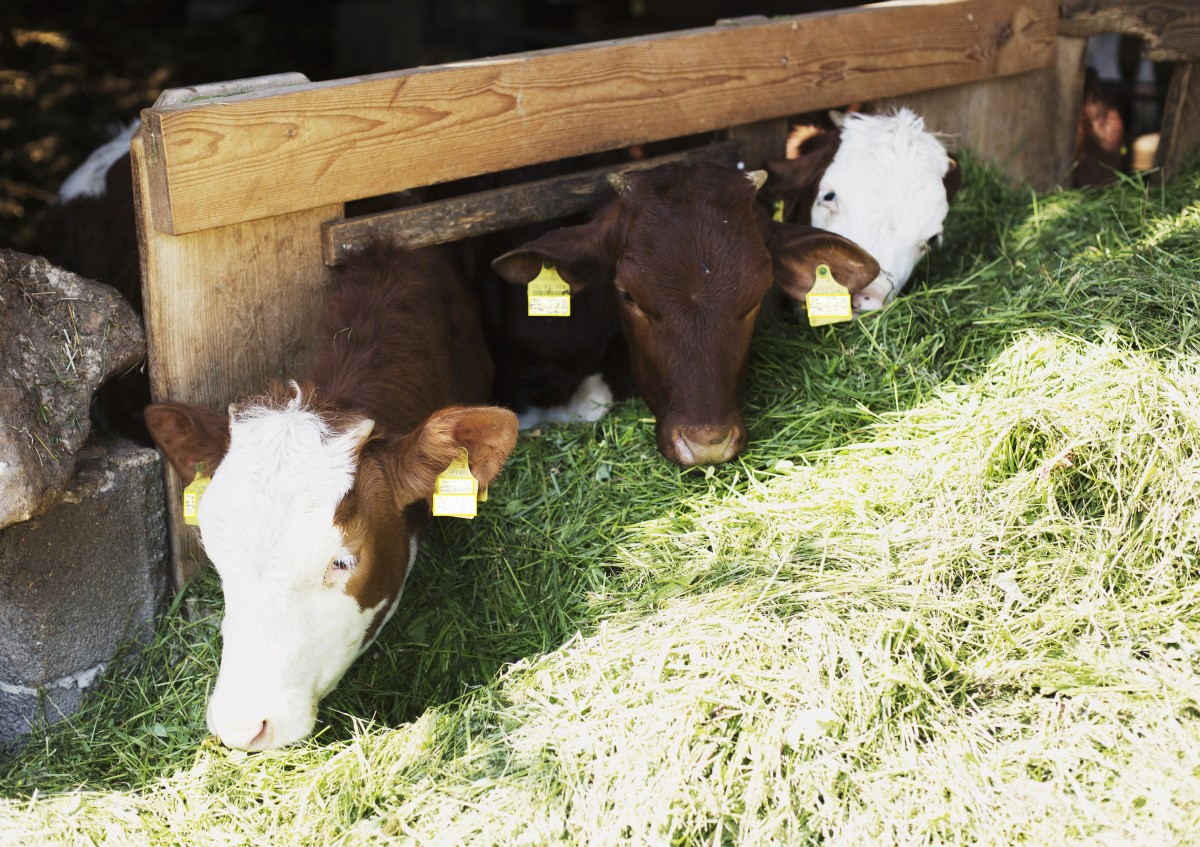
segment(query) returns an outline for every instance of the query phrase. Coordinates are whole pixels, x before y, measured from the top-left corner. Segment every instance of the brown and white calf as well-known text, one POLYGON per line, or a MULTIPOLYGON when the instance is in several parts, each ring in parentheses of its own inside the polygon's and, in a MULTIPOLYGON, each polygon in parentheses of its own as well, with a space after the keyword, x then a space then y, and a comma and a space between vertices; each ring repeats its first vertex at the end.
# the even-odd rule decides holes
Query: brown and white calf
POLYGON ((926 129, 923 119, 907 107, 893 113, 872 115, 854 112, 838 116, 835 127, 800 127, 801 136, 790 141, 787 159, 768 163, 769 179, 763 195, 768 202, 784 201, 784 219, 810 225, 851 239, 875 258, 881 267, 879 277, 853 296, 854 309, 864 311, 882 308, 903 289, 931 242, 940 239, 950 202, 961 186, 961 171, 938 137, 926 129))
POLYGON ((152 404, 145 414, 151 434, 182 478, 190 483, 199 468, 212 479, 199 504, 198 519, 203 547, 220 575, 225 602, 221 667, 207 710, 208 726, 227 746, 255 751, 282 746, 306 736, 314 726, 318 701, 330 691, 395 610, 414 559, 437 476, 467 447, 471 472, 484 486, 498 473, 515 443, 518 422, 510 410, 473 404, 487 400, 493 368, 480 328, 477 303, 444 254, 376 244, 344 266, 329 299, 326 342, 306 380, 230 406, 230 415, 175 402, 152 404))
POLYGON ((630 369, 633 378, 623 382, 639 391, 656 417, 657 445, 664 456, 683 466, 726 462, 744 449, 747 437, 741 409, 750 340, 762 302, 774 283, 798 299, 813 287, 816 266, 827 262, 838 280, 855 292, 876 277, 879 265, 847 239, 808 227, 771 222, 755 200, 766 174, 706 163, 666 165, 609 179, 619 194, 585 224, 557 229, 495 259, 492 266, 507 282, 525 286, 551 261, 576 298, 571 318, 528 318, 521 303, 512 305, 499 337, 498 367, 516 366, 554 376, 559 396, 543 398, 543 405, 571 404, 577 409, 621 394, 598 379, 584 380, 596 371, 630 369), (519 360, 509 355, 516 347, 524 352, 519 360))

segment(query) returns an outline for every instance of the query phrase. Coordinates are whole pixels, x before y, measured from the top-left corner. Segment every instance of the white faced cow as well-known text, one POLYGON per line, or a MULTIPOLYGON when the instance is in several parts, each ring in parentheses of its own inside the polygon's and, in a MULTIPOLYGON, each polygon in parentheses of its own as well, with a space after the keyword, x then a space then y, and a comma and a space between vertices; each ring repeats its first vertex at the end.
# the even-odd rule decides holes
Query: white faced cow
POLYGON ((436 477, 467 447, 471 472, 485 486, 499 471, 515 443, 518 422, 511 411, 495 407, 454 405, 484 401, 491 387, 492 365, 480 328, 477 304, 442 253, 376 245, 344 266, 329 301, 325 346, 306 381, 231 406, 230 415, 178 403, 152 404, 145 413, 150 432, 183 479, 190 482, 199 470, 212 479, 199 504, 199 527, 204 548, 220 575, 225 602, 221 667, 208 709, 208 727, 228 746, 252 751, 278 747, 305 737, 314 727, 317 706, 394 611, 414 559, 436 477))
POLYGON ((847 239, 806 226, 772 223, 755 200, 765 175, 702 162, 693 164, 670 164, 610 179, 618 194, 585 224, 553 230, 496 258, 491 266, 515 287, 530 283, 547 262, 553 263, 575 299, 570 318, 528 318, 521 293, 511 296, 497 338, 498 386, 511 386, 512 395, 496 397, 522 412, 527 405, 550 406, 580 403, 579 388, 587 385, 589 397, 606 394, 584 379, 599 371, 614 382, 610 396, 627 396, 636 387, 656 417, 657 444, 663 456, 683 466, 726 462, 744 449, 747 437, 741 407, 750 342, 761 304, 774 284, 800 299, 814 286, 816 266, 825 262, 853 293, 877 277, 876 261, 847 239))
POLYGON ((938 137, 926 129, 922 118, 906 107, 891 114, 871 115, 852 112, 839 117, 840 126, 830 132, 803 127, 804 139, 789 143, 789 159, 767 163, 770 177, 763 195, 767 201, 782 200, 786 203, 785 219, 812 225, 852 240, 875 258, 882 269, 878 278, 852 296, 855 310, 880 309, 901 291, 932 241, 940 239, 949 203, 961 184, 961 171, 938 137))

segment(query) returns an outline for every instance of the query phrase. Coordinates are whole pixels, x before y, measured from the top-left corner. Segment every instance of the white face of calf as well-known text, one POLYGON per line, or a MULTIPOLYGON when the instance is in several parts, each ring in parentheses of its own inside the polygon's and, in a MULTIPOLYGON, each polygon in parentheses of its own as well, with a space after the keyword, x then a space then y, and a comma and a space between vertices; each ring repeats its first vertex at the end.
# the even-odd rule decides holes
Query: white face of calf
POLYGON ((492 407, 449 406, 434 412, 408 434, 375 433, 373 422, 354 415, 320 415, 309 409, 298 390, 292 401, 245 408, 232 418, 182 403, 161 403, 146 407, 146 427, 186 483, 200 464, 213 475, 198 507, 199 526, 205 550, 220 575, 225 601, 221 668, 208 707, 208 728, 228 746, 252 751, 280 747, 305 737, 313 729, 319 700, 329 692, 394 611, 416 553, 417 536, 438 476, 466 447, 472 473, 483 487, 498 473, 516 441, 517 419, 511 411, 492 407))
MULTIPOLYGON (((293 404, 282 410, 251 410, 231 420, 229 451, 218 467, 199 507, 201 539, 221 578, 225 601, 221 667, 208 709, 208 728, 230 747, 261 749, 288 744, 307 735, 314 725, 318 701, 333 688, 364 645, 367 631, 381 609, 364 607, 344 589, 358 557, 335 520, 336 508, 353 485, 359 449, 372 430, 369 420, 342 434, 331 433, 322 418, 293 404)), ((416 540, 410 537, 411 552, 415 554, 416 540)))
POLYGON ((933 240, 940 238, 948 207, 945 178, 953 163, 939 139, 926 130, 922 119, 906 107, 893 115, 847 114, 841 130, 840 146, 821 179, 812 210, 812 225, 850 239, 871 254, 881 266, 880 278, 854 296, 855 309, 878 309, 900 292, 933 240))

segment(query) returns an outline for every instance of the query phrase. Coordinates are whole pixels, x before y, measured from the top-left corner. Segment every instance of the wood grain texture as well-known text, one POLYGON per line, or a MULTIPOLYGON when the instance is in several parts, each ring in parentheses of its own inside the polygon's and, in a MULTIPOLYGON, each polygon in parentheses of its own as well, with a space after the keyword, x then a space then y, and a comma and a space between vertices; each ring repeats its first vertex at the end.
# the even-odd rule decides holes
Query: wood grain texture
POLYGON ((929 129, 947 135, 953 147, 969 149, 1003 168, 1013 180, 1043 191, 1066 180, 1074 164, 1077 120, 1081 109, 1086 39, 1059 37, 1056 66, 1015 76, 895 98, 896 105, 908 105, 923 116, 929 129))
POLYGON ((1184 161, 1200 147, 1200 62, 1179 62, 1174 67, 1164 107, 1164 114, 1156 160, 1156 164, 1161 170, 1162 178, 1169 180, 1184 161))
POLYGON ((1053 0, 913 0, 779 19, 707 28, 298 86, 273 93, 248 94, 144 111, 151 215, 159 232, 181 234, 577 155, 764 120, 802 111, 1018 73, 1052 65, 1059 10, 1053 0))
MULTIPOLYGON (((267 379, 303 377, 319 345, 322 310, 330 273, 320 258, 320 224, 341 214, 341 205, 324 206, 284 216, 180 236, 161 235, 150 225, 146 200, 149 191, 143 138, 136 135, 131 145, 137 209, 149 373, 154 400, 178 400, 222 410, 232 401, 262 389, 267 379)), ((182 486, 175 472, 168 468, 167 493, 175 584, 180 587, 204 560, 194 529, 183 524, 180 511, 182 486)))
POLYGON ((1081 37, 1110 33, 1134 35, 1143 39, 1144 57, 1153 61, 1200 60, 1200 4, 1193 0, 1060 0, 1060 30, 1062 34, 1081 37))
POLYGON ((451 242, 525 224, 555 219, 590 209, 613 192, 605 180, 611 171, 643 170, 667 163, 705 160, 733 164, 737 159, 741 145, 732 140, 616 167, 595 168, 579 172, 378 213, 331 221, 322 226, 322 252, 327 265, 336 265, 373 238, 378 237, 413 247, 419 247, 451 242))

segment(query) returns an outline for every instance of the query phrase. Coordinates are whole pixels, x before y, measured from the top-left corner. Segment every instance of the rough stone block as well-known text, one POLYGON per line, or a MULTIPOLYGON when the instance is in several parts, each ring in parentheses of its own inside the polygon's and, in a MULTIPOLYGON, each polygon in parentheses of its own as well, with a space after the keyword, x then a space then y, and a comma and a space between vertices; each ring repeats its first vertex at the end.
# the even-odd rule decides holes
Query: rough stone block
POLYGON ((57 267, 44 259, 0 248, 0 527, 23 521, 58 503, 63 487, 73 474, 75 456, 91 430, 88 411, 95 389, 110 376, 126 372, 145 357, 145 339, 141 322, 131 305, 112 287, 85 279, 57 267))
POLYGON ((0 530, 0 670, 0 742, 8 742, 38 721, 57 722, 78 708, 84 690, 93 684, 121 645, 151 632, 153 618, 167 596, 169 572, 161 458, 157 452, 126 442, 91 439, 79 454, 75 473, 58 505, 33 519, 0 530))

